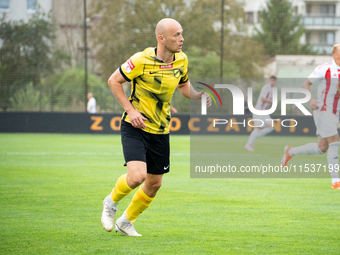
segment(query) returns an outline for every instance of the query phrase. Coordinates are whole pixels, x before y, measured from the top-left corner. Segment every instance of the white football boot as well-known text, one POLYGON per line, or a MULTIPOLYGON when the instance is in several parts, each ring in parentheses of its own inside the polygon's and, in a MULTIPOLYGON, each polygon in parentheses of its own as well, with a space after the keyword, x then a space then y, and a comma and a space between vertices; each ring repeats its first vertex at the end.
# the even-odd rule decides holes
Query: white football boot
POLYGON ((101 221, 103 227, 106 231, 110 232, 113 230, 114 224, 114 219, 117 209, 117 208, 111 205, 110 204, 108 201, 109 200, 111 195, 109 195, 104 199, 103 204, 103 210, 102 214, 101 221))
POLYGON ((137 232, 134 227, 132 223, 124 223, 120 222, 120 219, 118 219, 115 225, 115 231, 125 235, 128 236, 142 236, 141 234, 137 233, 137 232))

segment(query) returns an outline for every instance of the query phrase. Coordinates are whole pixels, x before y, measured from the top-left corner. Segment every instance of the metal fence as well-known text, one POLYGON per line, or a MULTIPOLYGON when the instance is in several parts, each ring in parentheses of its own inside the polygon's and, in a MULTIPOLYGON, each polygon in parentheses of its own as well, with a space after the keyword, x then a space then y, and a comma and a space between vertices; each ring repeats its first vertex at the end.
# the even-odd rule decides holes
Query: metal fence
MULTIPOLYGON (((12 89, 16 91, 10 99, 10 106, 6 111, 39 111, 62 112, 80 112, 85 111, 87 102, 84 101, 84 96, 80 98, 79 95, 84 95, 84 89, 82 88, 77 89, 73 88, 60 90, 53 87, 36 86, 34 87, 29 85, 24 87, 12 87, 12 89)), ((94 87, 96 88, 90 88, 97 102, 97 112, 119 112, 123 110, 114 97, 110 89, 108 88, 94 87)))
MULTIPOLYGON (((53 87, 36 86, 29 85, 22 87, 12 87, 11 89, 15 91, 9 99, 11 105, 6 111, 29 111, 52 112, 82 112, 86 111, 86 104, 87 104, 81 95, 84 95, 84 88, 79 88, 77 89, 73 88, 60 90, 53 87)), ((105 88, 99 87, 92 87, 90 92, 92 92, 97 103, 97 112, 102 113, 118 113, 123 112, 123 109, 115 98, 109 87, 105 88)), ((185 98, 176 90, 171 103, 175 106, 179 113, 190 113, 190 102, 185 98)), ((124 91, 128 97, 130 94, 130 87, 124 91)))
MULTIPOLYGON (((82 88, 75 89, 75 88, 63 89, 51 87, 37 86, 35 87, 30 84, 24 87, 12 87, 16 91, 10 99, 11 106, 6 111, 29 111, 52 112, 85 112, 87 102, 83 101, 84 89, 82 88)), ((97 113, 122 113, 123 109, 112 93, 109 87, 104 88, 100 87, 92 87, 90 92, 92 92, 97 103, 97 113)), ((247 101, 247 86, 253 87, 253 104, 255 105, 261 89, 266 82, 266 79, 239 79, 224 79, 224 84, 233 84, 241 88, 247 101)), ((191 109, 190 101, 183 96, 176 90, 172 100, 172 104, 177 110, 179 114, 199 113, 200 109, 191 109)), ((278 97, 278 106, 275 113, 280 114, 280 91, 282 87, 299 87, 302 83, 304 79, 283 79, 278 80, 277 87, 279 92, 278 97)), ((220 90, 219 93, 224 105, 228 106, 223 110, 225 114, 232 114, 233 110, 233 97, 229 90, 220 90)), ((203 79, 195 78, 191 80, 195 88, 198 81, 208 82, 211 86, 220 83, 220 79, 203 79)), ((291 106, 287 107, 287 114, 302 115, 301 111, 291 106)), ((301 95, 290 93, 286 98, 301 98, 301 95)), ((130 96, 130 87, 125 87, 125 95, 130 96)), ((316 87, 312 89, 312 94, 316 94, 316 87)), ((305 103, 305 107, 310 110, 309 104, 305 103)))

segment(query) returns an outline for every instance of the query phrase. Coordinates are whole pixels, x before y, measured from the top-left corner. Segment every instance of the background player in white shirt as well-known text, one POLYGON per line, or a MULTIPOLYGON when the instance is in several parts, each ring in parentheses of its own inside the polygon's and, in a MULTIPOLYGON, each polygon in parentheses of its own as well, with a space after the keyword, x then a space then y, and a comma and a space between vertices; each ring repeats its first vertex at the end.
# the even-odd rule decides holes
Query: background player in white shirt
POLYGON ((294 148, 289 145, 285 146, 284 151, 284 155, 281 162, 282 166, 286 166, 292 156, 300 154, 324 154, 328 149, 327 156, 328 165, 332 180, 332 188, 340 189, 340 182, 338 174, 339 167, 338 162, 339 138, 337 129, 339 121, 340 101, 339 103, 340 93, 340 44, 337 44, 332 47, 333 61, 316 67, 314 71, 303 84, 303 88, 310 90, 310 86, 314 83, 319 82, 317 96, 317 100, 312 97, 309 102, 313 112, 314 121, 317 129, 318 143, 311 143, 294 148))
POLYGON ((92 114, 95 113, 96 113, 96 101, 91 92, 90 91, 87 95, 88 100, 89 100, 87 104, 87 112, 92 114))
MULTIPOLYGON (((267 115, 259 115, 253 114, 254 123, 253 124, 254 126, 258 126, 252 132, 249 137, 248 141, 244 148, 245 150, 250 151, 254 151, 254 143, 257 138, 265 135, 273 131, 274 129, 272 126, 271 116, 267 115)), ((276 77, 272 75, 269 79, 269 83, 263 86, 259 95, 258 100, 255 106, 255 109, 260 110, 266 110, 271 106, 272 102, 272 88, 275 86, 276 82, 276 77)))

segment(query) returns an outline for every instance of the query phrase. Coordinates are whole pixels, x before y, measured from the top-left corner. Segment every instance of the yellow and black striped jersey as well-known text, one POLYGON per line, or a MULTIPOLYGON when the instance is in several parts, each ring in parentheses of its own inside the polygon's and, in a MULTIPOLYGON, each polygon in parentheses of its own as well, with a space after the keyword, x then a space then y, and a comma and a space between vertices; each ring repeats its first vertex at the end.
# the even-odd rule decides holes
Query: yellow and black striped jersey
MULTIPOLYGON (((183 52, 175 53, 173 62, 169 63, 165 63, 156 57, 157 48, 146 48, 143 52, 139 52, 134 55, 119 68, 120 72, 127 81, 131 81, 131 95, 129 99, 132 104, 144 117, 148 119, 145 123, 147 127, 143 130, 150 133, 159 134, 165 134, 169 133, 170 109, 171 100, 174 92, 178 84, 187 82, 188 80, 187 72, 188 68, 188 62, 187 57, 183 52)), ((125 111, 123 115, 123 120, 131 123, 125 111)))

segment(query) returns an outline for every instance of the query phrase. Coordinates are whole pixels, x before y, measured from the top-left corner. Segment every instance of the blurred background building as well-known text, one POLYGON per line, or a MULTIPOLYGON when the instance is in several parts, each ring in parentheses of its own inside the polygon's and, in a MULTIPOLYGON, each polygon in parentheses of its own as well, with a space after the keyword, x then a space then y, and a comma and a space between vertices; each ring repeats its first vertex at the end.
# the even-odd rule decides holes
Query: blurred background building
POLYGON ((38 6, 44 11, 47 12, 51 11, 52 7, 52 0, 0 0, 0 15, 3 16, 5 15, 5 20, 21 20, 28 21, 36 11, 38 6))

